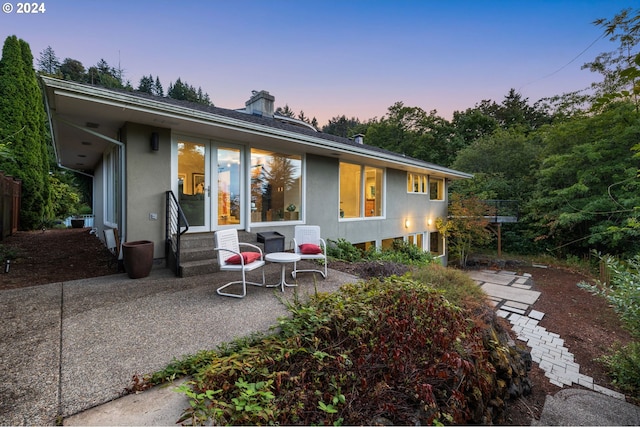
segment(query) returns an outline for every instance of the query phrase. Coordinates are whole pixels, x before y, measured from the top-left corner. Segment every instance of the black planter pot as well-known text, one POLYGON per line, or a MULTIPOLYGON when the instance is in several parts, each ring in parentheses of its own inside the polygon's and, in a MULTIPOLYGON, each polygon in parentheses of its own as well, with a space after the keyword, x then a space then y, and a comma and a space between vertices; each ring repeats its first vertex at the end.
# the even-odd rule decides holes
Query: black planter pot
POLYGON ((154 244, 152 241, 142 240, 140 241, 126 242, 122 244, 123 250, 123 261, 125 269, 130 278, 134 279, 146 277, 149 275, 153 264, 154 244))
POLYGON ((80 219, 71 219, 71 227, 74 228, 84 228, 84 219, 82 218, 78 218, 80 219))

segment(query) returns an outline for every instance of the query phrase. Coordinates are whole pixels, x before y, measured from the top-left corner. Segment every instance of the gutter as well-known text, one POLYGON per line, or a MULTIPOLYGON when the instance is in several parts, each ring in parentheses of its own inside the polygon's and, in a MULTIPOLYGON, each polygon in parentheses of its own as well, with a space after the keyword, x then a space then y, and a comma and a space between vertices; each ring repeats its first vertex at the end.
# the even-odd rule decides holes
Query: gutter
MULTIPOLYGON (((96 87, 88 87, 75 83, 42 76, 41 78, 52 88, 67 91, 63 96, 139 111, 166 117, 172 117, 176 119, 234 130, 261 136, 269 136, 307 146, 318 147, 339 152, 386 162, 404 167, 411 167, 430 170, 444 174, 448 178, 456 179, 463 178, 472 178, 473 175, 415 159, 405 157, 396 153, 382 153, 323 138, 297 133, 260 124, 190 108, 112 91, 108 89, 96 87)), ((273 119, 280 120, 279 116, 273 119)))
MULTIPOLYGON (((87 128, 75 124, 61 118, 56 114, 56 120, 67 125, 82 131, 86 132, 115 145, 120 146, 119 155, 119 161, 122 166, 120 172, 121 193, 120 198, 120 215, 121 221, 119 225, 120 242, 121 246, 126 240, 126 226, 125 213, 126 215, 125 207, 126 197, 124 184, 125 180, 126 161, 125 152, 126 145, 118 140, 109 137, 87 128)), ((83 172, 73 170, 65 167, 67 169, 93 177, 93 176, 83 172)), ((122 257, 122 250, 119 251, 122 257)), ((57 151, 56 154, 56 159, 57 158, 57 151)))

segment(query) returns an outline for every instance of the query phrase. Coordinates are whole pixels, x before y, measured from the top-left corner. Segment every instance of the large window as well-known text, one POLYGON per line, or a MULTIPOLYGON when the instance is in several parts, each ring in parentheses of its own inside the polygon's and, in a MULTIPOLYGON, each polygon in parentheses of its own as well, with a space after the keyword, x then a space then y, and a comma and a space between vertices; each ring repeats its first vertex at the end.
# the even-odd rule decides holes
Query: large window
POLYGON ((377 217, 383 215, 383 181, 384 173, 382 169, 373 167, 347 163, 340 163, 340 208, 339 213, 341 218, 377 217))
POLYGON ((262 222, 292 220, 301 220, 302 204, 302 158, 298 155, 291 155, 256 149, 251 149, 251 222, 262 222))

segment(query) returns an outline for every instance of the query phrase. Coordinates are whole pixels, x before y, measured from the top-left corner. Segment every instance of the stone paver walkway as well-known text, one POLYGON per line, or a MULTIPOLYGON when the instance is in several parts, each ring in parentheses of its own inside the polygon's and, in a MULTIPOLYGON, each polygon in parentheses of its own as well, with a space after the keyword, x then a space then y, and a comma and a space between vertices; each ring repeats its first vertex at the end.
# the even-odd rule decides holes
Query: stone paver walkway
POLYGON ((532 309, 531 307, 540 296, 540 292, 532 290, 532 279, 530 274, 518 275, 514 272, 504 271, 483 270, 469 272, 469 276, 487 293, 499 316, 509 320, 519 340, 526 342, 531 349, 532 360, 537 363, 551 382, 559 387, 569 386, 576 384, 612 397, 624 400, 625 395, 595 384, 593 378, 579 373, 580 365, 574 361, 574 356, 564 345, 564 340, 557 334, 549 331, 538 325, 539 321, 543 319, 544 313, 532 309))

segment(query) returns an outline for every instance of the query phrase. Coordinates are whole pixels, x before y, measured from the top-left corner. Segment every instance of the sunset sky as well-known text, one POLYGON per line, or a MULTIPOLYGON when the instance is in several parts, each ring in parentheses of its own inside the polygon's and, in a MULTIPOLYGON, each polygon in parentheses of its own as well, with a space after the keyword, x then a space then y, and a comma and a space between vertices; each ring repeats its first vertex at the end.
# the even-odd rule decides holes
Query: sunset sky
POLYGON ((511 87, 533 102, 541 98, 586 88, 601 77, 580 67, 601 53, 613 50, 617 46, 602 36, 602 29, 591 24, 597 18, 610 18, 625 8, 638 8, 636 0, 553 1, 543 0, 517 1, 450 0, 396 1, 212 0, 206 1, 176 0, 44 1, 45 13, 17 14, 18 2, 4 1, 0 18, 0 38, 15 35, 30 44, 35 60, 47 46, 51 46, 59 59, 74 58, 88 68, 102 59, 124 70, 124 77, 136 88, 142 75, 159 76, 165 90, 178 78, 208 93, 215 106, 241 109, 253 90, 266 90, 276 97, 276 107, 288 104, 291 109, 317 119, 321 127, 333 116, 356 117, 363 121, 386 114, 388 107, 399 101, 450 119, 453 111, 468 109, 486 98, 500 103, 511 87), (13 10, 6 14, 9 3, 13 10))

